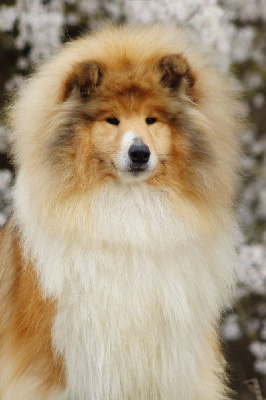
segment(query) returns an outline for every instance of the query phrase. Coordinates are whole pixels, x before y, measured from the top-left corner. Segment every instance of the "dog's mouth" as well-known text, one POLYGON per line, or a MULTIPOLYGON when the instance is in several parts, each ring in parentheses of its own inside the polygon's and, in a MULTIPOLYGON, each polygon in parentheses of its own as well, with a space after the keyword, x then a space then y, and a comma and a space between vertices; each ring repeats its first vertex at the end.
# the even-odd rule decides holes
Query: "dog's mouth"
POLYGON ((147 165, 143 165, 138 163, 131 163, 128 169, 126 170, 131 173, 136 174, 147 171, 148 170, 148 166, 147 165))
POLYGON ((121 166, 118 165, 114 162, 112 162, 112 167, 118 175, 122 181, 134 181, 138 180, 141 181, 145 180, 149 178, 153 172, 155 168, 150 165, 151 164, 146 164, 144 165, 140 163, 129 163, 125 165, 121 166))

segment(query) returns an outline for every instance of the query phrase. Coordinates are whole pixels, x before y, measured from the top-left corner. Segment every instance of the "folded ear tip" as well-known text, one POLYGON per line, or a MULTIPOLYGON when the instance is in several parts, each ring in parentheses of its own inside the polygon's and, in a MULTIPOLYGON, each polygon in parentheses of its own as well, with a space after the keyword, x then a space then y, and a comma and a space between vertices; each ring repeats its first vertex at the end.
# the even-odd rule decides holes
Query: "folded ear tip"
POLYGON ((63 93, 63 101, 67 99, 70 95, 72 91, 76 88, 78 89, 82 98, 87 98, 101 82, 103 74, 101 66, 97 62, 93 61, 85 61, 79 63, 74 66, 71 72, 66 81, 65 86, 63 93))
POLYGON ((174 89, 175 89, 179 86, 181 82, 183 77, 186 77, 190 88, 194 85, 195 81, 186 58, 181 54, 172 54, 164 56, 161 60, 159 64, 160 70, 162 74, 161 82, 166 85, 174 89))
POLYGON ((171 54, 173 55, 169 55, 162 57, 160 65, 162 70, 163 69, 168 68, 168 69, 181 75, 185 75, 188 69, 188 65, 186 59, 180 54, 171 54))

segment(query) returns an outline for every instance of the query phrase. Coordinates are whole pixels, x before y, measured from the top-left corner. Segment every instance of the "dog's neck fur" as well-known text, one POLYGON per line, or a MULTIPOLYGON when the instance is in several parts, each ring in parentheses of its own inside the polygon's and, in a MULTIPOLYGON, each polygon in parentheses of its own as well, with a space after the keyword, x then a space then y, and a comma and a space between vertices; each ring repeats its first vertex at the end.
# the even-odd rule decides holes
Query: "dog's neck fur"
MULTIPOLYGON (((234 242, 226 229, 217 231, 217 235, 203 241, 195 223, 195 227, 183 217, 176 215, 166 199, 165 193, 149 188, 146 184, 130 185, 121 185, 110 183, 99 190, 91 207, 91 226, 88 232, 94 232, 87 242, 73 245, 52 237, 33 221, 25 213, 26 203, 20 213, 20 207, 23 202, 22 190, 17 185, 20 201, 17 207, 17 218, 23 234, 26 249, 34 259, 43 295, 58 299, 58 309, 52 333, 55 351, 64 355, 67 378, 66 398, 83 400, 87 399, 87 393, 91 394, 91 399, 159 399, 170 400, 176 398, 180 400, 196 399, 196 388, 200 378, 197 370, 206 362, 212 362, 215 377, 215 360, 210 361, 211 355, 210 346, 206 338, 209 330, 230 296, 234 277, 234 242)), ((214 393, 206 394, 206 399, 213 399, 214 393)))

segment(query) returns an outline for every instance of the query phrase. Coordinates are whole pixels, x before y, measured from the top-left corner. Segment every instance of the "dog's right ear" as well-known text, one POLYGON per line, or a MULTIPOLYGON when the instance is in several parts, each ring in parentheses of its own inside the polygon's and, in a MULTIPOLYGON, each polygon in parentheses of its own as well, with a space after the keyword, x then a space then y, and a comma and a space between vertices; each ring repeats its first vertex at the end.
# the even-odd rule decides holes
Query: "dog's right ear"
POLYGON ((75 65, 67 80, 65 84, 63 95, 63 101, 67 99, 71 94, 75 90, 77 90, 81 98, 85 99, 90 97, 91 95, 100 84, 102 80, 103 74, 103 68, 97 62, 91 61, 86 62, 82 62, 75 65))

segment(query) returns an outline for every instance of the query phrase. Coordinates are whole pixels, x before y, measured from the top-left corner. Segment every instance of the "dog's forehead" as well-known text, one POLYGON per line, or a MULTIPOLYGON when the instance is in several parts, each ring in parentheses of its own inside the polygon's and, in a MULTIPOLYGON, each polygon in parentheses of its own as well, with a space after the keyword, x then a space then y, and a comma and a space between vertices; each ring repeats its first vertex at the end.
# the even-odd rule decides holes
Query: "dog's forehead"
POLYGON ((118 113, 122 112, 126 115, 146 115, 149 111, 162 106, 162 100, 158 98, 158 93, 156 93, 156 87, 151 87, 143 86, 141 83, 138 85, 129 82, 125 82, 114 83, 110 82, 105 85, 104 83, 95 96, 99 98, 99 107, 101 107, 102 99, 104 99, 105 106, 115 113, 119 112, 118 113))

